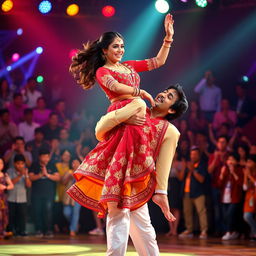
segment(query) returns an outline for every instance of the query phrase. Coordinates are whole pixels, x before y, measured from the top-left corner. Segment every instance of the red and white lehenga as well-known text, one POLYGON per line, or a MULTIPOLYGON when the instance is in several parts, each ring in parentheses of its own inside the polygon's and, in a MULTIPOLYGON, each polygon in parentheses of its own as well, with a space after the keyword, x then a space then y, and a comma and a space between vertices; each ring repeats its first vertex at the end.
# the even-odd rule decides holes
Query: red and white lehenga
MULTIPOLYGON (((147 114, 144 126, 126 125, 120 124, 109 132, 104 141, 98 143, 96 147, 89 153, 74 174, 77 182, 66 192, 76 201, 83 206, 99 212, 98 216, 102 217, 106 214, 107 208, 107 202, 118 201, 118 207, 133 210, 137 209, 149 200, 154 192, 156 183, 155 172, 155 161, 163 138, 168 125, 167 121, 159 119, 149 119, 149 114, 147 114)), ((111 91, 111 87, 116 81, 134 87, 138 87, 140 82, 139 76, 137 72, 148 71, 156 67, 154 58, 141 61, 128 61, 123 63, 132 73, 122 73, 102 67, 97 70, 96 77, 99 84, 111 101, 120 96, 111 91)), ((120 109, 132 101, 132 99, 124 99, 126 100, 114 101, 108 109, 108 112, 120 109)))

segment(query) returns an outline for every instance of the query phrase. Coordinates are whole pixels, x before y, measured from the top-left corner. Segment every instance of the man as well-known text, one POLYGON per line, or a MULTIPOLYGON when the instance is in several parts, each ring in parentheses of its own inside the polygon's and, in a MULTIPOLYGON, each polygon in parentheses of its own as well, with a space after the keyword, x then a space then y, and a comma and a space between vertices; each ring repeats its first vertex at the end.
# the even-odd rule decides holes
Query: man
POLYGON ((37 83, 35 78, 33 77, 29 77, 27 81, 27 85, 25 87, 23 91, 22 89, 23 100, 28 106, 28 107, 32 108, 36 107, 36 103, 38 98, 42 96, 42 93, 40 91, 36 90, 37 83))
POLYGON ((7 172, 11 179, 14 186, 13 190, 8 191, 8 196, 7 198, 9 210, 9 220, 8 231, 13 232, 19 236, 26 236, 25 228, 27 211, 27 188, 31 188, 31 182, 29 178, 28 171, 25 164, 25 157, 21 154, 17 154, 14 158, 14 167, 7 170, 7 172))
MULTIPOLYGON (((159 255, 159 251, 156 240, 156 235, 153 227, 151 224, 147 204, 131 212, 127 209, 110 209, 107 218, 107 236, 108 248, 107 255, 125 255, 129 232, 135 247, 139 255, 159 255)), ((167 196, 167 192, 169 172, 171 168, 172 161, 180 134, 176 128, 171 124, 169 124, 162 141, 156 163, 157 184, 153 201, 160 206, 166 218, 170 221, 175 220, 170 212, 167 196)), ((187 110, 188 104, 184 93, 180 85, 175 85, 158 94, 155 100, 156 105, 150 111, 150 116, 151 120, 160 118, 170 121, 180 116, 187 110)), ((103 140, 106 133, 113 128, 123 122, 129 124, 142 125, 146 119, 135 114, 140 111, 135 100, 124 107, 115 111, 109 113, 101 118, 96 127, 96 136, 98 140, 103 140)))
POLYGON ((14 138, 17 136, 18 136, 18 131, 17 127, 15 123, 11 122, 10 118, 10 114, 8 109, 1 109, 0 112, 0 155, 3 155, 6 151, 9 147, 10 148, 14 138))
POLYGON ((8 108, 10 115, 12 121, 17 125, 21 122, 23 121, 24 113, 24 111, 27 107, 27 105, 23 104, 22 94, 20 93, 15 93, 13 96, 13 100, 10 104, 8 108))
POLYGON ((220 88, 218 87, 214 84, 214 80, 215 80, 211 71, 206 71, 204 76, 194 89, 195 93, 199 94, 200 96, 200 107, 204 115, 208 122, 212 122, 215 112, 220 110, 221 92, 220 88))
POLYGON ((186 230, 178 236, 181 238, 193 237, 193 204, 196 208, 196 211, 198 215, 199 219, 201 233, 199 237, 201 239, 207 238, 207 231, 208 227, 206 210, 205 201, 205 193, 206 195, 205 187, 207 175, 207 166, 205 162, 201 159, 201 155, 200 151, 198 147, 192 147, 190 151, 190 162, 187 162, 187 168, 182 171, 181 175, 183 182, 183 209, 185 221, 186 230))
POLYGON ((44 233, 46 237, 53 237, 53 205, 55 197, 56 189, 56 182, 60 181, 60 176, 55 166, 50 163, 50 154, 49 150, 45 149, 41 149, 39 153, 39 160, 33 163, 29 171, 29 177, 32 182, 32 189, 31 194, 33 209, 34 210, 36 235, 38 237, 42 237, 44 233))
POLYGON ((227 137, 223 136, 220 136, 217 141, 216 148, 216 150, 209 156, 208 167, 208 173, 209 173, 211 177, 211 181, 212 197, 213 202, 212 204, 214 208, 214 224, 216 235, 220 235, 224 230, 224 225, 223 221, 222 214, 220 199, 220 192, 218 184, 218 178, 219 178, 222 166, 225 165, 226 160, 228 155, 228 141, 227 137))
POLYGON ((5 152, 4 157, 5 162, 8 163, 9 167, 13 167, 14 165, 14 159, 15 155, 20 154, 21 154, 24 156, 26 165, 28 167, 30 167, 32 162, 32 156, 30 152, 25 149, 25 142, 23 137, 19 136, 18 136, 14 138, 14 141, 10 149, 5 152))
POLYGON ((49 142, 53 139, 58 139, 59 137, 60 132, 61 128, 59 124, 59 122, 58 115, 56 113, 52 112, 49 117, 49 119, 48 123, 42 126, 41 128, 44 134, 45 140, 49 142))
POLYGON ((34 133, 35 129, 39 127, 39 124, 33 122, 33 109, 30 109, 28 108, 24 110, 24 122, 21 122, 18 126, 19 131, 19 135, 23 137, 25 141, 26 143, 34 138, 34 133))

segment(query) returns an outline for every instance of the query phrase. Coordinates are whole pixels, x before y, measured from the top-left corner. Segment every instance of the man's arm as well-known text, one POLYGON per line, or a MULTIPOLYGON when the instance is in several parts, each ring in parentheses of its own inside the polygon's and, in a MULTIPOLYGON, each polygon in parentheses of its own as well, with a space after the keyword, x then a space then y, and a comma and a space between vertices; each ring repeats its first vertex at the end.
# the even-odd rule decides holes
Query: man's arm
POLYGON ((114 128, 116 126, 125 121, 135 114, 139 112, 144 108, 146 108, 146 104, 145 103, 141 98, 136 99, 138 98, 134 99, 124 107, 120 109, 110 112, 103 116, 98 122, 95 129, 95 133, 97 140, 102 141, 103 141, 105 136, 107 132, 114 128))
POLYGON ((204 88, 205 88, 206 84, 206 78, 202 78, 196 86, 195 85, 194 92, 197 93, 201 93, 204 88))
POLYGON ((174 125, 170 124, 169 125, 165 134, 162 144, 161 143, 159 154, 156 163, 156 174, 157 184, 155 192, 163 194, 167 194, 168 182, 169 175, 171 168, 172 163, 176 149, 180 135, 179 131, 178 130, 174 125))

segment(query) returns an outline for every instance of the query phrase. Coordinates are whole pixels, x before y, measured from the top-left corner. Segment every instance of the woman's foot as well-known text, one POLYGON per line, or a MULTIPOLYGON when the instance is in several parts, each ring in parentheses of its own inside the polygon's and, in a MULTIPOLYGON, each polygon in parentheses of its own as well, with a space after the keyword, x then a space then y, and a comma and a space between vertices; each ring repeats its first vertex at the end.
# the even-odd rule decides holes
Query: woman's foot
POLYGON ((158 205, 161 209, 166 219, 171 222, 175 221, 176 219, 172 214, 170 211, 169 203, 168 200, 167 195, 163 194, 154 194, 154 196, 152 198, 153 202, 158 205))

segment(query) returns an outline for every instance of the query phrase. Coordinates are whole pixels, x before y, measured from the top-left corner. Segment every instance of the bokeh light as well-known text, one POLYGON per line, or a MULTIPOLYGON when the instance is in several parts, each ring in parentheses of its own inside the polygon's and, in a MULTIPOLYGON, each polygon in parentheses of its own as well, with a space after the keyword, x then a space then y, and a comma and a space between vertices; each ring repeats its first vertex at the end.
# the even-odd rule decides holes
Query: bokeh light
POLYGON ((6 69, 7 71, 11 71, 12 69, 12 67, 11 66, 7 66, 6 69))
POLYGON ((43 52, 43 48, 41 47, 37 47, 36 49, 36 53, 39 54, 41 54, 43 52))
POLYGON ((23 30, 24 29, 20 28, 18 29, 17 30, 17 35, 22 35, 23 34, 23 30))
POLYGON ((155 4, 155 7, 158 12, 163 13, 167 13, 169 10, 169 3, 167 1, 163 0, 157 0, 155 4))
POLYGON ((12 61, 14 62, 18 60, 19 60, 20 56, 18 53, 14 53, 12 56, 12 61))
POLYGON ((7 12, 9 12, 13 7, 13 1, 9 0, 7 0, 3 2, 1 7, 2 9, 2 11, 7 12))
POLYGON ((36 80, 38 83, 42 83, 44 81, 44 77, 42 75, 38 75, 40 76, 37 76, 36 80))
POLYGON ((108 17, 108 18, 114 16, 115 12, 116 12, 114 7, 109 5, 106 6, 102 8, 102 12, 103 16, 108 17))
POLYGON ((206 7, 208 3, 207 4, 207 0, 195 0, 196 4, 200 7, 202 8, 206 7))
POLYGON ((244 82, 249 82, 249 77, 245 75, 241 77, 243 78, 241 79, 243 83, 244 82))
POLYGON ((76 4, 72 4, 68 6, 66 10, 66 13, 70 16, 74 16, 78 14, 79 12, 79 6, 76 4))
POLYGON ((52 8, 52 3, 49 1, 48 0, 40 2, 39 6, 38 7, 39 11, 43 14, 46 14, 50 12, 52 8))
POLYGON ((70 60, 71 59, 77 54, 78 50, 79 49, 74 49, 70 50, 69 55, 70 60))

